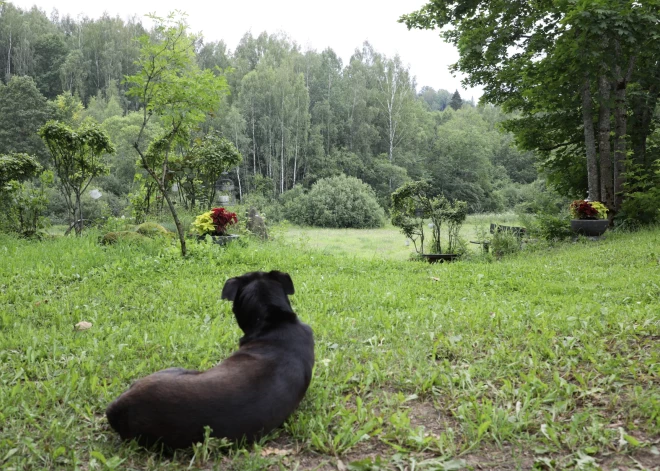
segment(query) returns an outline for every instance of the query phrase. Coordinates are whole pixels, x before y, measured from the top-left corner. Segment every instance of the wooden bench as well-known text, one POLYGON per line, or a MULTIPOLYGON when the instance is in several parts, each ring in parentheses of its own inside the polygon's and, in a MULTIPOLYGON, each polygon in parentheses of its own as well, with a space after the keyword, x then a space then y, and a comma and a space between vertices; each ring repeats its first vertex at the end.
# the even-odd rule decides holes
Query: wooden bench
MULTIPOLYGON (((521 239, 527 234, 526 228, 522 227, 512 226, 507 226, 491 223, 490 226, 490 234, 495 234, 503 232, 508 232, 512 234, 519 239, 521 239)), ((470 243, 477 244, 481 245, 484 252, 488 253, 491 241, 486 240, 482 241, 470 241, 470 243)))

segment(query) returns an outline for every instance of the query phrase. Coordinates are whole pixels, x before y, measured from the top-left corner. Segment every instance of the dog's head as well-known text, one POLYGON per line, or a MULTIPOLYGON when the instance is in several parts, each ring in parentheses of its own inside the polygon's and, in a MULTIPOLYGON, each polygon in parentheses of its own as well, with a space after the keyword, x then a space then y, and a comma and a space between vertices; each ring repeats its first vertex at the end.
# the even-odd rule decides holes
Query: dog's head
POLYGON ((288 274, 275 270, 268 272, 253 272, 227 280, 222 291, 222 298, 233 302, 233 311, 240 327, 246 335, 253 333, 266 324, 290 319, 293 312, 287 296, 294 294, 293 282, 288 274))

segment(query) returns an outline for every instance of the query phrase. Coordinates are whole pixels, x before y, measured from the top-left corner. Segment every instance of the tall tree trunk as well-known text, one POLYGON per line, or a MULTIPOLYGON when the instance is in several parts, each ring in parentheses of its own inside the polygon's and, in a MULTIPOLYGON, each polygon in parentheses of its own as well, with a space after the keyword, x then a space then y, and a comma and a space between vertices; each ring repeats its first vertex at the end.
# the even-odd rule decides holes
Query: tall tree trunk
POLYGON ((600 165, 601 202, 606 205, 609 209, 613 209, 614 205, 614 194, 613 165, 611 152, 610 137, 611 125, 610 121, 611 113, 610 99, 611 91, 611 85, 606 75, 601 75, 599 79, 599 96, 600 100, 599 121, 599 143, 600 165))
POLYGON ((76 191, 75 193, 76 201, 76 212, 74 215, 74 227, 76 235, 79 236, 82 234, 83 219, 82 210, 81 200, 81 196, 80 192, 76 191))
MULTIPOLYGON (((182 256, 186 257, 187 251, 185 237, 183 227, 175 208, 165 188, 161 183, 161 181, 153 170, 149 166, 145 156, 139 148, 139 139, 137 139, 133 146, 140 156, 144 168, 154 180, 164 198, 173 217, 179 238, 182 256)), ((163 165, 164 174, 167 170, 167 164, 163 165)))
POLYGON ((593 200, 600 201, 600 196, 599 175, 593 117, 593 108, 590 89, 590 81, 588 75, 585 75, 581 93, 582 95, 582 110, 584 131, 587 163, 588 185, 588 197, 593 200))
POLYGON ((7 61, 6 78, 6 82, 10 81, 11 75, 11 62, 12 42, 12 35, 10 30, 9 35, 8 56, 7 61))
POLYGON ((239 164, 236 168, 238 185, 239 187, 239 201, 242 201, 242 188, 240 174, 240 166, 239 164))
MULTIPOLYGON (((624 76, 619 65, 616 66, 616 73, 617 79, 615 95, 615 153, 614 176, 614 211, 617 212, 621 209, 621 205, 623 201, 623 196, 622 192, 625 181, 625 166, 627 155, 627 142, 626 138, 627 130, 627 109, 626 90, 627 84, 631 78, 635 60, 634 55, 630 60, 624 76)), ((620 48, 618 42, 616 50, 618 56, 620 48)))
POLYGON ((254 103, 252 103, 252 130, 253 152, 253 175, 257 176, 256 175, 256 147, 255 126, 254 104, 254 103))

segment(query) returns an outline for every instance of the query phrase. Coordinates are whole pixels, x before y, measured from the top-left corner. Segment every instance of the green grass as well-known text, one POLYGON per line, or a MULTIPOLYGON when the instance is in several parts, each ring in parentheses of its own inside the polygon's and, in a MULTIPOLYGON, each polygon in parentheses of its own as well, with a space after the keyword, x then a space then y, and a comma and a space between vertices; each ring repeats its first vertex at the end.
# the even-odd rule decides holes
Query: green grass
POLYGON ((292 229, 270 243, 235 243, 225 248, 192 243, 190 257, 181 259, 176 246, 162 246, 163 240, 103 247, 96 243, 97 234, 35 242, 0 237, 0 470, 82 469, 184 470, 189 469, 341 469, 359 470, 526 469, 612 469, 622 466, 659 467, 660 411, 660 230, 610 235, 603 241, 586 241, 521 253, 490 264, 485 259, 435 265, 399 260, 384 249, 393 239, 394 230, 346 232, 342 239, 330 231, 292 229), (170 457, 138 449, 134 444, 121 443, 104 418, 105 406, 139 377, 170 366, 208 369, 236 349, 240 333, 227 302, 219 300, 224 280, 248 271, 278 269, 291 273, 297 292, 291 299, 295 310, 315 331, 317 360, 312 384, 299 410, 269 439, 246 449, 213 439, 170 457), (333 240, 338 249, 316 248, 320 240, 333 240), (73 326, 84 319, 94 326, 79 333, 73 326))
MULTIPOLYGON (((340 256, 354 256, 371 259, 406 260, 414 253, 414 246, 409 240, 406 246, 406 239, 397 227, 388 224, 382 229, 330 229, 308 228, 297 226, 288 226, 285 231, 287 239, 295 241, 308 247, 321 250, 324 254, 340 256)), ((466 242, 483 240, 482 236, 489 233, 490 222, 507 225, 518 225, 519 221, 515 214, 506 214, 484 214, 470 215, 461 229, 461 236, 466 242)), ((467 243, 466 248, 469 253, 478 253, 482 250, 480 245, 467 243)), ((431 232, 429 228, 426 232, 426 248, 430 242, 431 232)))

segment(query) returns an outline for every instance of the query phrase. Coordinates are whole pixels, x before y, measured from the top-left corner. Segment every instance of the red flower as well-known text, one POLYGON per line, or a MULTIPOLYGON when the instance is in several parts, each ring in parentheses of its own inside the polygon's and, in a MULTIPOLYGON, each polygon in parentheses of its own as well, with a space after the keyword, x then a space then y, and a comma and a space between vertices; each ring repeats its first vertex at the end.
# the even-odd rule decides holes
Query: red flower
POLYGON ((583 200, 576 200, 571 203, 571 209, 574 214, 580 219, 594 219, 598 218, 598 211, 593 207, 589 201, 583 200))
POLYGON ((222 207, 212 209, 211 213, 211 217, 216 228, 216 232, 222 234, 226 231, 227 227, 233 224, 237 224, 237 217, 236 213, 230 212, 226 210, 222 207))

